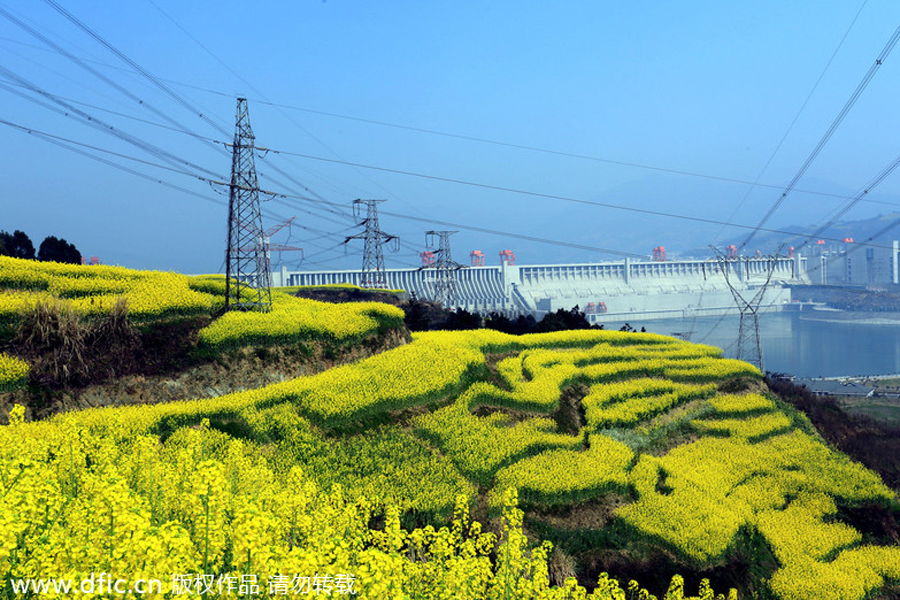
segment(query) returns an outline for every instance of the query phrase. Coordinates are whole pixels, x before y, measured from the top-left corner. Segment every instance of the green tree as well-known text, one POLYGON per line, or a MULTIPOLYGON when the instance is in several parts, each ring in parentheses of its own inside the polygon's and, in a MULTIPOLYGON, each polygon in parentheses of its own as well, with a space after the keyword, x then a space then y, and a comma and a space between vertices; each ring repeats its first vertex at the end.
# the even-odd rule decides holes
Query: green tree
POLYGON ((0 231, 0 246, 2 246, 2 254, 18 258, 31 259, 35 259, 35 250, 33 244, 28 236, 23 232, 19 230, 15 230, 13 234, 4 231, 0 231))
POLYGON ((69 243, 64 239, 60 239, 53 236, 49 236, 44 239, 39 248, 37 256, 38 260, 45 261, 51 261, 63 263, 80 264, 81 260, 81 254, 73 244, 69 243))

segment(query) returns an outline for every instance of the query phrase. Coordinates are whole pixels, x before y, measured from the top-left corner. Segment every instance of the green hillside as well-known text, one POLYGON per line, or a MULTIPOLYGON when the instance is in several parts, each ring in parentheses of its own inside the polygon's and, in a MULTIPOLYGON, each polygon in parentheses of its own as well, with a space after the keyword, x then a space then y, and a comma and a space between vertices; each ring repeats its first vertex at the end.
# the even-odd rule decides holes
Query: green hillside
MULTIPOLYGON (((225 595, 231 584, 256 582, 260 597, 328 591, 368 598, 648 598, 717 597, 712 590, 744 598, 801 599, 886 597, 900 580, 900 546, 883 531, 865 524, 866 510, 900 515, 896 495, 873 473, 827 445, 806 417, 771 395, 753 365, 723 358, 719 349, 652 334, 590 330, 512 336, 489 330, 417 333, 404 345, 318 373, 215 397, 61 413, 47 420, 24 422, 22 407, 12 409, 9 426, 0 427, 0 570, 6 597, 18 597, 22 578, 85 578, 102 571, 127 580, 163 578, 165 598, 213 581, 207 595, 225 595)), ((0 258, 0 310, 10 343, 0 359, 0 386, 7 390, 37 386, 16 350, 24 327, 49 305, 89 329, 111 321, 125 297, 136 328, 203 316, 208 319, 197 335, 196 355, 221 360, 236 348, 307 347, 317 344, 352 346, 402 325, 402 310, 382 304, 325 304, 276 292, 271 313, 219 313, 222 281, 108 268, 55 266, 0 258)))

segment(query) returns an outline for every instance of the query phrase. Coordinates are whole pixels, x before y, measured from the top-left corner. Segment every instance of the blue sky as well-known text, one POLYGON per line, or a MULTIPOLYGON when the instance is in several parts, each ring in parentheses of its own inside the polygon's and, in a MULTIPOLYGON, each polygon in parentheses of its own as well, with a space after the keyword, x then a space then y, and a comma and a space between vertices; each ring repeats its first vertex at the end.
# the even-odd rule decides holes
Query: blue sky
MULTIPOLYGON (((225 191, 192 176, 198 166, 228 180, 231 158, 219 142, 231 139, 236 95, 247 96, 257 144, 278 151, 256 161, 262 188, 315 200, 271 200, 264 204, 267 228, 292 215, 296 225, 277 234, 272 242, 305 247, 306 268, 357 268, 362 244, 339 245, 356 231, 349 207, 354 198, 385 198, 380 226, 405 242, 387 266, 418 266, 426 230, 457 227, 404 219, 402 215, 555 240, 587 247, 572 248, 463 229, 452 238, 455 259, 467 263, 470 249, 483 249, 492 265, 501 249, 513 248, 522 264, 619 259, 601 249, 648 257, 654 245, 665 245, 672 256, 712 244, 741 242, 749 230, 599 206, 606 204, 754 226, 779 198, 900 24, 900 4, 886 0, 831 2, 354 2, 337 0, 277 2, 134 0, 120 3, 52 0, 99 36, 93 39, 46 0, 0 0, 1 9, 117 85, 111 86, 8 19, 0 15, 0 120, 84 144, 81 150, 144 174, 127 173, 4 124, 0 184, 0 229, 24 229, 36 243, 49 234, 68 239, 84 253, 111 264, 194 273, 219 271, 223 266, 226 222, 225 191), (167 171, 158 156, 41 105, 61 107, 54 99, 140 141, 160 147, 182 162, 167 171), (350 163, 493 186, 486 188, 342 164, 350 163), (175 94, 174 98, 100 43, 106 42, 175 94), (544 195, 520 194, 495 188, 512 188, 544 195)), ((890 55, 767 228, 821 223, 898 155, 900 53, 890 55)), ((892 174, 844 217, 851 220, 892 212, 900 207, 900 181, 892 174)), ((300 257, 286 253, 279 258, 294 265, 300 257)))

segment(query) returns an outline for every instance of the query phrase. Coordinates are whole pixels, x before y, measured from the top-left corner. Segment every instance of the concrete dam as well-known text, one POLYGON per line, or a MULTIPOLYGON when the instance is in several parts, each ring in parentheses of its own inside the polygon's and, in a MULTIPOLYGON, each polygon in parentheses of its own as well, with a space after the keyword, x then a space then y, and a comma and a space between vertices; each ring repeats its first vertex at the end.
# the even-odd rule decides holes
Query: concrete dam
MULTIPOLYGON (((539 319, 546 313, 578 306, 591 322, 602 323, 731 314, 739 312, 728 285, 729 281, 747 300, 765 283, 769 270, 773 268, 771 280, 762 300, 761 311, 778 311, 791 301, 789 284, 810 284, 806 271, 806 257, 797 256, 791 258, 735 258, 721 263, 715 260, 659 261, 624 260, 612 262, 575 264, 519 265, 504 260, 499 266, 470 266, 453 271, 456 293, 455 307, 484 314, 496 312, 510 316, 530 313, 539 319), (725 276, 724 268, 728 268, 728 281, 725 276)), ((386 289, 402 289, 420 299, 435 299, 436 270, 427 268, 385 269, 382 280, 386 289)), ((358 270, 288 271, 273 271, 273 286, 292 286, 343 284, 360 285, 363 273, 358 270)))

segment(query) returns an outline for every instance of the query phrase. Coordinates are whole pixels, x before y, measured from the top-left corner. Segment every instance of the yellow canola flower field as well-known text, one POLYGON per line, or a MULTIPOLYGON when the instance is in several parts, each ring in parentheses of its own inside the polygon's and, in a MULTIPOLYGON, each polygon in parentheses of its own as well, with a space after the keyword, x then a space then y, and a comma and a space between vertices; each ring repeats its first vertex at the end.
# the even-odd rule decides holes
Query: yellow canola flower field
POLYGON ((738 419, 719 419, 697 420, 693 421, 693 426, 698 432, 716 435, 727 435, 746 438, 752 440, 760 439, 778 433, 785 432, 793 427, 793 421, 787 416, 782 413, 770 413, 754 417, 749 417, 738 419))
POLYGON ((497 504, 501 496, 497 492, 513 487, 518 488, 520 497, 527 503, 551 506, 562 506, 601 496, 611 491, 623 491, 628 484, 627 469, 634 456, 633 452, 622 443, 601 435, 589 435, 589 449, 580 451, 562 449, 550 450, 520 461, 499 471, 496 476, 494 491, 491 498, 492 504, 497 504))
POLYGON ((476 396, 490 392, 491 386, 481 383, 474 385, 453 404, 414 419, 413 425, 418 434, 432 442, 453 460, 462 473, 483 484, 487 484, 499 469, 510 463, 548 448, 581 448, 582 438, 557 433, 555 424, 551 419, 543 417, 530 418, 513 424, 504 413, 498 412, 488 417, 478 417, 470 413, 469 408, 475 401, 476 396))
POLYGON ((709 399, 709 403, 719 415, 734 415, 753 412, 768 412, 776 409, 776 405, 771 399, 759 394, 751 394, 740 395, 721 395, 715 396, 709 399))
POLYGON ((76 265, 33 261, 0 256, 0 298, 0 317, 8 321, 37 302, 58 298, 81 315, 99 315, 109 312, 119 298, 127 299, 130 316, 139 321, 145 321, 176 316, 180 317, 211 313, 214 302, 210 295, 192 290, 189 285, 190 278, 182 274, 151 271, 138 271, 121 267, 76 265))
POLYGON ((772 548, 781 565, 770 582, 779 599, 821 598, 824 590, 845 590, 836 597, 861 600, 868 592, 881 586, 885 579, 896 579, 898 547, 851 549, 861 535, 847 524, 822 521, 835 512, 835 500, 851 503, 891 502, 895 496, 875 475, 802 432, 796 431, 753 444, 742 438, 706 438, 676 448, 661 458, 643 456, 631 473, 631 480, 638 492, 638 501, 616 511, 619 516, 637 530, 661 539, 680 554, 702 565, 725 555, 741 527, 756 527, 772 548), (862 555, 875 559, 854 578, 845 565, 862 555), (845 581, 837 587, 831 587, 842 577, 845 581))
POLYGON ((117 408, 104 408, 65 415, 60 418, 71 419, 78 424, 114 437, 126 436, 139 433, 160 433, 199 422, 203 418, 233 418, 249 407, 263 408, 286 402, 293 403, 301 413, 324 427, 337 427, 358 422, 374 415, 383 415, 387 412, 432 403, 459 392, 484 369, 484 355, 476 349, 458 343, 443 331, 416 336, 414 342, 351 364, 333 368, 318 374, 286 381, 255 389, 228 394, 219 397, 144 406, 128 406, 117 408))
MULTIPOLYGON (((712 396, 701 402, 706 414, 687 413, 679 394, 713 395, 714 386, 736 377, 761 378, 754 366, 722 358, 720 350, 649 334, 589 330, 513 336, 491 331, 421 333, 405 346, 326 372, 226 396, 167 404, 72 412, 42 423, 21 423, 21 410, 10 413, 12 426, 0 429, 0 576, 6 584, 19 577, 83 577, 91 571, 154 577, 176 573, 208 573, 226 584, 237 574, 256 573, 264 590, 275 575, 349 574, 360 598, 628 598, 619 585, 602 576, 592 597, 572 580, 559 588, 549 587, 546 545, 530 548, 524 536, 515 485, 526 503, 562 505, 616 490, 634 500, 616 511, 617 521, 638 536, 704 568, 726 556, 742 531, 759 532, 780 561, 769 587, 782 600, 821 597, 822 590, 840 590, 841 598, 862 598, 898 576, 898 548, 861 545, 860 533, 838 519, 837 506, 896 501, 878 477, 800 430, 755 428, 791 419, 763 396, 712 396), (567 436, 547 414, 559 408, 562 393, 573 384, 590 385, 599 409, 618 410, 616 440, 578 421, 567 436), (649 418, 661 422, 672 415, 674 429, 692 421, 701 438, 650 455, 635 434, 649 418), (478 483, 504 515, 499 537, 468 520, 467 503, 476 493, 478 483), (434 515, 456 505, 450 525, 403 529, 399 522, 420 508, 434 515), (397 411, 408 430, 374 429, 397 411), (358 488, 322 487, 311 476, 334 485, 344 473, 358 488), (510 353, 493 372, 491 355, 510 353), (720 430, 700 429, 714 421, 720 430)), ((169 315, 215 309, 216 281, 161 274, 49 265, 35 267, 0 261, 0 308, 60 297, 88 315, 123 295, 132 303, 144 296, 151 308, 170 302, 169 315)), ((278 342, 304 336, 348 341, 398 319, 396 310, 383 307, 327 307, 275 293, 273 311, 216 321, 205 333, 211 345, 278 342)), ((684 598, 683 584, 676 578, 666 598, 684 598)), ((703 600, 713 596, 701 585, 703 600)))
POLYGON ((29 368, 28 363, 15 357, 0 352, 0 391, 15 389, 24 385, 28 376, 29 368))
POLYGON ((662 374, 665 378, 677 381, 699 383, 713 382, 740 377, 762 378, 762 374, 753 364, 733 359, 705 357, 696 359, 691 359, 667 365, 663 370, 662 374))
MULTIPOLYGON (((121 267, 73 265, 33 261, 0 256, 0 322, 16 323, 23 313, 41 302, 60 301, 80 315, 91 317, 107 314, 121 298, 126 300, 130 317, 140 323, 210 314, 224 306, 225 281, 223 276, 187 276, 175 273, 133 270, 121 267)), ((404 312, 396 307, 375 302, 332 304, 297 298, 277 289, 272 293, 273 307, 269 312, 232 311, 215 320, 200 332, 201 342, 209 348, 218 350, 251 345, 293 344, 311 340, 322 340, 343 343, 352 342, 402 325, 404 312)))
POLYGON ((234 311, 226 313, 200 332, 200 340, 205 345, 216 349, 262 344, 293 344, 306 340, 324 340, 345 343, 356 340, 390 328, 398 328, 403 322, 404 313, 400 308, 381 303, 369 302, 333 304, 293 297, 278 291, 272 293, 272 310, 268 312, 234 311))
MULTIPOLYGON (((549 343, 540 338, 534 338, 531 348, 497 362, 497 373, 510 391, 497 391, 493 395, 497 405, 526 410, 551 412, 557 409, 562 388, 577 382, 587 383, 610 382, 640 378, 656 377, 685 382, 711 382, 744 376, 759 378, 762 374, 754 367, 744 362, 722 359, 720 349, 702 345, 694 345, 651 334, 637 335, 623 332, 601 332, 582 337, 597 342, 591 347, 583 350, 577 349, 560 351, 558 342, 549 343), (631 336, 633 344, 626 346, 627 336, 631 336)), ((614 420, 631 424, 680 402, 678 397, 658 401, 655 409, 648 404, 630 409, 620 408, 621 414, 611 415, 614 420)), ((502 347, 507 351, 515 348, 512 344, 502 347)), ((713 387, 702 388, 711 391, 713 387)), ((530 336, 522 336, 523 341, 530 336)))
POLYGON ((582 399, 588 425, 595 430, 611 427, 634 425, 661 412, 694 399, 706 397, 715 393, 717 387, 711 384, 703 385, 693 385, 648 378, 640 378, 619 382, 592 385, 589 394, 582 399))
MULTIPOLYGON (((493 482, 495 500, 507 484, 522 480, 526 500, 537 503, 601 493, 627 481, 637 490, 637 501, 618 510, 617 516, 640 535, 657 540, 700 565, 726 555, 741 527, 757 527, 757 516, 771 513, 770 522, 781 523, 785 498, 801 493, 819 492, 849 502, 880 502, 893 497, 876 476, 825 447, 821 442, 797 431, 754 444, 742 437, 706 437, 657 457, 642 454, 630 470, 631 450, 605 436, 590 436, 590 448, 620 449, 600 460, 592 459, 592 450, 582 450, 583 437, 557 434, 551 420, 534 417, 513 423, 501 413, 481 418, 472 414, 479 406, 490 405, 503 390, 478 379, 487 376, 484 348, 508 350, 526 345, 522 339, 493 332, 432 332, 415 335, 412 343, 374 357, 324 373, 229 396, 177 404, 69 414, 60 420, 121 441, 146 433, 162 433, 193 425, 203 418, 230 420, 251 409, 262 410, 286 403, 321 425, 341 427, 390 410, 429 405, 454 394, 461 394, 453 404, 413 419, 415 429, 447 454, 463 474, 482 484, 493 482), (544 483, 536 473, 552 471, 551 462, 561 465, 544 483)), ((602 331, 579 335, 572 350, 560 351, 555 363, 585 370, 621 366, 614 362, 588 362, 593 347, 607 345, 602 331), (576 367, 571 357, 577 356, 581 366, 576 367)), ((633 355, 633 362, 693 365, 718 360, 710 356, 697 358, 669 343, 683 355, 676 361, 633 355)), ((531 336, 528 351, 561 347, 560 335, 531 336)), ((554 368, 548 356, 533 364, 533 376, 554 368)), ((688 384, 673 382, 643 383, 647 386, 664 385, 672 390, 688 384)), ((212 540, 209 547, 218 552, 222 542, 212 540)), ((602 385, 626 385, 615 380, 602 385)), ((782 567, 793 574, 791 563, 782 567)), ((751 398, 746 403, 765 404, 751 398)))
POLYGON ((837 597, 851 599, 863 598, 883 585, 886 580, 900 580, 900 548, 869 545, 859 545, 863 535, 845 523, 823 521, 837 512, 834 500, 829 496, 822 494, 806 494, 798 497, 783 511, 766 511, 757 516, 758 528, 772 545, 776 556, 783 567, 774 574, 770 586, 784 600, 811 600, 822 597, 821 590, 827 589, 837 597))
POLYGON ((50 294, 46 292, 18 291, 10 291, 0 290, 0 323, 9 323, 13 324, 17 323, 23 313, 33 308, 39 303, 53 301, 54 297, 50 294))
MULTIPOLYGON (((321 576, 329 576, 331 592, 344 591, 362 599, 406 598, 533 599, 593 598, 599 600, 623 600, 626 591, 604 574, 590 595, 572 579, 556 589, 549 585, 547 544, 529 550, 515 493, 503 496, 501 534, 485 533, 479 523, 470 521, 464 498, 458 500, 449 526, 402 529, 396 507, 383 511, 384 528, 370 529, 374 502, 364 497, 351 502, 339 486, 323 492, 296 466, 284 473, 273 471, 267 461, 242 442, 207 427, 179 429, 162 443, 156 436, 136 435, 118 442, 65 421, 24 425, 18 416, 11 426, 0 429, 0 577, 8 590, 32 578, 81 581, 101 571, 124 581, 159 579, 165 586, 147 598, 171 598, 190 593, 206 573, 214 594, 243 577, 252 577, 262 598, 280 598, 279 585, 309 586, 317 574, 319 590, 325 589, 321 576)), ((683 598, 681 578, 675 578, 671 587, 683 598)), ((42 597, 65 598, 70 594, 50 591, 42 597)))

